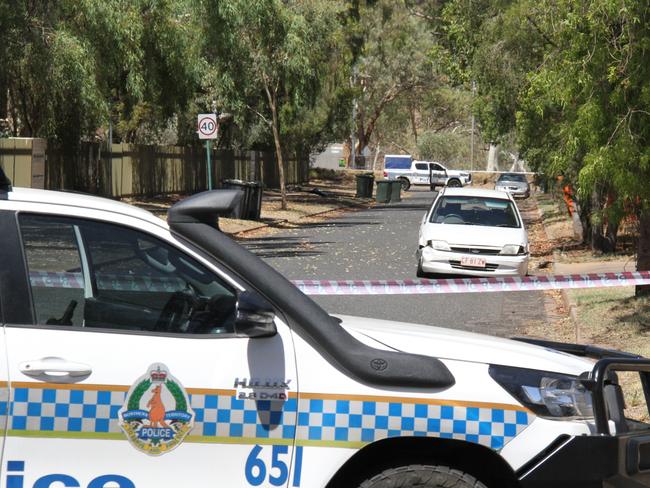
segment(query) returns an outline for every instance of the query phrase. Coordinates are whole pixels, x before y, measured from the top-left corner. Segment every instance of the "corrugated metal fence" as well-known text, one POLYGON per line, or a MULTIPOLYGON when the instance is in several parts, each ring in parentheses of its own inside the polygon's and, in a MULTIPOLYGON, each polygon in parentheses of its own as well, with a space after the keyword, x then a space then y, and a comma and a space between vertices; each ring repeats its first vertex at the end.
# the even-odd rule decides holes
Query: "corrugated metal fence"
MULTIPOLYGON (((199 146, 152 146, 125 144, 113 144, 109 151, 106 146, 98 143, 82 143, 75 157, 70 158, 41 139, 10 138, 0 140, 0 164, 16 186, 22 186, 51 189, 70 189, 112 197, 136 195, 150 196, 158 194, 179 193, 192 193, 207 189, 206 150, 199 146)), ((274 153, 255 151, 213 150, 211 157, 213 180, 213 186, 218 187, 223 179, 240 179, 246 181, 263 181, 266 187, 279 188, 279 178, 274 153)), ((305 157, 285 160, 285 175, 287 184, 300 184, 308 181, 309 159, 305 157)))

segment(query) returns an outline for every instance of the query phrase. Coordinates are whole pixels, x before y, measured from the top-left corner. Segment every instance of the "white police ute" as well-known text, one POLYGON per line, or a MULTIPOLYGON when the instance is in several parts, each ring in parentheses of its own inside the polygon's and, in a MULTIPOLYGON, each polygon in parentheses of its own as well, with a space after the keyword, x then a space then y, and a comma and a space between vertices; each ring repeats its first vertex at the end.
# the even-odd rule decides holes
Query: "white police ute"
POLYGON ((650 361, 615 352, 559 343, 532 344, 442 329, 349 317, 333 318, 278 273, 218 230, 218 216, 232 212, 242 195, 235 190, 212 191, 192 196, 170 208, 167 224, 143 210, 109 200, 77 194, 13 188, 0 174, 0 313, 2 323, 0 369, 1 485, 8 488, 141 488, 186 487, 424 488, 633 487, 650 486, 650 432, 648 425, 626 419, 616 371, 637 371, 647 388, 650 361))

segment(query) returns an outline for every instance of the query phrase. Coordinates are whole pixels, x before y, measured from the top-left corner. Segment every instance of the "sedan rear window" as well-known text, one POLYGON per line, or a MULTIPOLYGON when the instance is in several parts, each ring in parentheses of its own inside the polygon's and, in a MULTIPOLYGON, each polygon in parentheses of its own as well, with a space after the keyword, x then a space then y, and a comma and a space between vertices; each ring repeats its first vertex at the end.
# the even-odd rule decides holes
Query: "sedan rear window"
POLYGON ((430 223, 465 225, 473 225, 499 227, 520 228, 521 224, 515 208, 512 202, 504 199, 470 196, 444 196, 438 200, 430 218, 430 223))

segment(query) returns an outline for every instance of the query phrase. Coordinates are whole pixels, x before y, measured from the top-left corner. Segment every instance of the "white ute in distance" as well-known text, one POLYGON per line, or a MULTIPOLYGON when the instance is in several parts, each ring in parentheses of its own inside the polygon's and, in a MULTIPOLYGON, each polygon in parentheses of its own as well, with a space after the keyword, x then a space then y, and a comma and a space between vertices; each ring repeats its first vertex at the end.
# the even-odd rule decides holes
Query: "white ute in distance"
POLYGON ((471 184, 472 177, 470 172, 447 169, 445 166, 437 162, 433 162, 413 160, 410 155, 386 155, 384 158, 384 168, 383 177, 389 180, 397 180, 401 182, 402 190, 407 191, 414 185, 428 185, 432 191, 438 186, 461 187, 471 184))

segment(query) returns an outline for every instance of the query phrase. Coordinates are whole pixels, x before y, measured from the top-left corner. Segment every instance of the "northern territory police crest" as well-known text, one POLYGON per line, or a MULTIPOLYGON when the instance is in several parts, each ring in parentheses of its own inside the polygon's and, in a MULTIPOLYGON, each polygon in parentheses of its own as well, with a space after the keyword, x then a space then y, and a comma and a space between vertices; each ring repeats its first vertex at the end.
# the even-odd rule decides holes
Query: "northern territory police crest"
POLYGON ((126 397, 125 403, 118 413, 119 423, 132 445, 139 450, 151 455, 160 455, 170 451, 180 444, 193 427, 195 414, 189 405, 189 400, 185 390, 179 381, 170 374, 168 369, 163 363, 154 363, 148 368, 147 373, 138 379, 131 387, 126 397))

